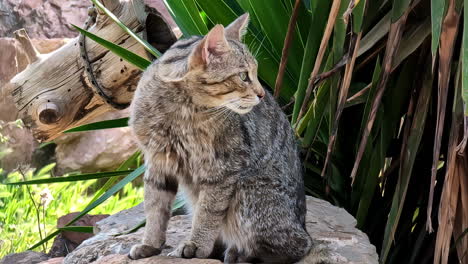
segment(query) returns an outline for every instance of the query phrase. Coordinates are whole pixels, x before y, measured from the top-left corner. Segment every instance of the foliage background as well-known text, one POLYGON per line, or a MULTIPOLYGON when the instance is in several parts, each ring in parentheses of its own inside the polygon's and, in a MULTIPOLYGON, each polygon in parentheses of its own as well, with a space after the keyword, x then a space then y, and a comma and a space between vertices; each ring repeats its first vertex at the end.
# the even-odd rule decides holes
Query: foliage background
MULTIPOLYGON (((379 253, 381 263, 468 263, 468 165, 466 144, 468 137, 466 102, 468 98, 468 47, 468 18, 465 14, 468 4, 461 0, 322 0, 318 1, 308 0, 166 0, 165 3, 185 36, 206 34, 209 28, 218 23, 226 25, 245 12, 249 12, 251 21, 245 41, 259 62, 259 77, 264 85, 278 95, 278 100, 291 119, 292 126, 300 140, 304 162, 306 189, 309 194, 325 199, 344 208, 356 217, 359 228, 366 232, 379 253)), ((140 167, 118 182, 113 175, 82 212, 90 212, 140 174, 145 169, 140 167)), ((144 69, 150 62, 103 40, 105 36, 97 36, 78 28, 83 34, 105 46, 123 58, 144 69)), ((77 131, 126 125, 126 120, 115 120, 74 129, 77 131)), ((158 58, 159 53, 142 40, 141 43, 158 58)), ((81 180, 106 175, 82 175, 81 180)), ((92 0, 98 8, 105 9, 98 1, 92 0)), ((46 239, 34 246, 40 246, 46 239)))

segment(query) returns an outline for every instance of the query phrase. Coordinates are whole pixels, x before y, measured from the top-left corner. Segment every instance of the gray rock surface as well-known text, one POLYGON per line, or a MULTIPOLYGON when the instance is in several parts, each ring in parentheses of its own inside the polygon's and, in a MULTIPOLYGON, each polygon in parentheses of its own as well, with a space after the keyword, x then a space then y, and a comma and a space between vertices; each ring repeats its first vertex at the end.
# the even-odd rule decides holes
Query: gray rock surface
POLYGON ((32 155, 31 154, 33 151, 36 144, 29 131, 20 125, 13 121, 9 122, 5 122, 0 119, 0 135, 7 140, 4 141, 0 141, 0 168, 2 168, 6 171, 10 171, 17 168, 21 164, 26 164, 31 162, 32 155))
MULTIPOLYGON (((144 219, 143 207, 141 203, 140 205, 113 215, 97 223, 95 227, 96 235, 85 241, 74 251, 65 258, 64 264, 79 264, 92 263, 96 264, 111 263, 139 264, 150 263, 208 263, 222 263, 216 260, 189 260, 171 259, 164 256, 182 241, 189 238, 191 225, 191 216, 185 215, 173 216, 170 221, 167 234, 167 245, 160 256, 153 257, 146 260, 132 261, 126 257, 132 245, 138 243, 141 239, 144 228, 139 229, 135 234, 117 235, 133 228, 144 219)), ((359 264, 378 264, 378 257, 375 247, 371 245, 366 235, 355 227, 357 221, 343 209, 336 207, 325 201, 311 197, 307 197, 307 206, 308 210, 306 219, 308 231, 316 241, 316 248, 300 263, 307 264, 323 263, 338 264, 346 263, 359 264)))
POLYGON ((35 264, 39 263, 48 259, 48 256, 44 253, 32 251, 25 251, 25 252, 10 254, 6 256, 2 259, 0 260, 0 264, 35 264))
POLYGON ((55 257, 57 258, 52 258, 45 261, 38 263, 41 264, 62 264, 63 262, 64 257, 55 257))
POLYGON ((30 37, 35 38, 73 37, 77 34, 70 24, 82 25, 87 16, 87 7, 91 4, 86 0, 71 0, 67 1, 53 0, 28 0, 24 1, 12 0, 4 0, 0 2, 0 36, 11 36, 12 32, 18 29, 22 28, 26 29, 30 37))
POLYGON ((154 256, 149 258, 133 261, 129 259, 126 255, 112 254, 114 255, 109 255, 104 257, 93 263, 94 264, 157 264, 215 264, 221 264, 221 261, 217 260, 209 259, 185 259, 175 258, 164 256, 154 256))

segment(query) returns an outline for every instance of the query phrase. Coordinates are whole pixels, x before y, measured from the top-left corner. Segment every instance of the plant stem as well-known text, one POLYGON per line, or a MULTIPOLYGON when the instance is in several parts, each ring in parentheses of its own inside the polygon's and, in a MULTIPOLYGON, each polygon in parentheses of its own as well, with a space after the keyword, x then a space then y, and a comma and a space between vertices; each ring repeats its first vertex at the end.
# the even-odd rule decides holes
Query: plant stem
MULTIPOLYGON (((26 185, 26 189, 28 193, 33 205, 36 212, 37 222, 39 235, 41 239, 42 241, 43 239, 42 230, 40 224, 40 212, 38 207, 35 202, 30 189, 28 185, 26 185)), ((26 179, 25 175, 21 169, 20 167, 18 170, 22 176, 24 181, 26 180, 26 179)), ((44 254, 46 250, 45 245, 42 245, 43 249, 44 254)))
POLYGON ((287 33, 285 38, 284 45, 282 51, 282 55, 280 65, 277 76, 275 86, 274 93, 274 97, 278 99, 280 92, 282 83, 288 58, 289 51, 290 45, 293 39, 295 27, 298 15, 299 8, 301 0, 296 0, 289 23, 287 33))

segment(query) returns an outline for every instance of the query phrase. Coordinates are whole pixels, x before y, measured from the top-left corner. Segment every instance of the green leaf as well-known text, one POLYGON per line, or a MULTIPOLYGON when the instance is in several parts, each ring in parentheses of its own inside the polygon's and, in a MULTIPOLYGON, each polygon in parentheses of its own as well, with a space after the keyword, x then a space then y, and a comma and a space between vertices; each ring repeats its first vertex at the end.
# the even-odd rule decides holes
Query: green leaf
POLYGON ((306 45, 304 51, 304 57, 302 62, 298 84, 296 92, 293 114, 291 123, 295 124, 305 96, 309 80, 310 75, 314 66, 315 61, 320 45, 323 34, 327 21, 327 15, 332 3, 327 0, 321 1, 314 1, 315 4, 312 10, 311 16, 311 24, 307 38, 306 45))
POLYGON ((76 175, 65 177, 58 177, 39 179, 25 181, 8 183, 1 183, 7 185, 21 185, 42 184, 46 184, 64 182, 72 182, 97 179, 114 177, 119 176, 126 175, 134 171, 132 170, 127 170, 123 171, 104 172, 98 173, 92 173, 76 175))
POLYGON ((56 165, 56 163, 52 163, 48 165, 47 165, 38 171, 35 176, 38 177, 40 177, 45 175, 49 173, 56 165))
MULTIPOLYGON (((145 169, 144 165, 140 166, 140 167, 133 171, 129 174, 123 179, 114 186, 111 188, 99 198, 95 201, 90 204, 76 217, 68 224, 66 225, 68 226, 99 205, 105 201, 110 197, 119 191, 127 184, 132 181, 139 176, 144 173, 145 169)), ((120 172, 112 172, 115 173, 122 173, 120 172)))
POLYGON ((390 26, 391 17, 391 13, 389 11, 384 17, 380 19, 378 23, 373 27, 369 31, 366 35, 364 35, 360 43, 360 46, 358 52, 358 56, 360 56, 369 50, 373 47, 388 33, 390 26))
POLYGON ((396 22, 407 10, 412 0, 393 0, 392 15, 392 23, 396 22))
POLYGON ((129 230, 122 233, 119 233, 114 236, 117 236, 124 235, 136 232, 136 231, 142 227, 144 227, 146 224, 146 219, 144 219, 132 228, 129 230))
POLYGON ((356 34, 360 32, 362 30, 362 26, 363 22, 366 4, 366 1, 368 0, 360 0, 353 10, 353 30, 356 34))
MULTIPOLYGON (((305 129, 306 130, 303 140, 303 146, 309 146, 314 143, 318 136, 320 128, 324 119, 325 119, 326 109, 330 99, 330 90, 331 82, 327 81, 318 87, 316 96, 313 100, 308 110, 302 119, 298 121, 298 124, 296 130, 296 134, 301 135, 305 129)), ((332 67, 333 54, 331 52, 326 63, 325 69, 328 69, 332 67)))
POLYGON ((441 30, 441 26, 444 15, 446 5, 445 0, 431 0, 431 14, 432 36, 432 40, 431 49, 433 57, 435 57, 438 48, 441 30))
POLYGON ((42 245, 50 240, 56 236, 61 232, 60 230, 56 230, 50 234, 43 239, 32 246, 27 250, 32 250, 42 245))
POLYGON ((384 264, 390 250, 403 208, 409 183, 421 140, 423 135, 431 94, 433 79, 432 72, 427 70, 423 82, 423 83, 414 114, 414 118, 412 122, 404 152, 404 156, 402 157, 400 171, 397 185, 393 196, 392 205, 389 213, 384 236, 381 255, 381 260, 384 264))
POLYGON ((186 202, 183 198, 182 196, 177 196, 172 208, 172 211, 174 211, 178 209, 183 207, 186 203, 186 202))
POLYGON ((109 50, 118 56, 130 63, 131 63, 142 70, 146 69, 151 63, 150 61, 132 52, 113 43, 99 37, 77 26, 72 24, 75 29, 86 36, 109 50))
MULTIPOLYGON (((136 163, 136 161, 141 154, 141 151, 137 151, 133 154, 125 161, 118 167, 116 171, 124 171, 129 169, 133 166, 132 165, 136 163)), ((90 202, 91 203, 98 199, 101 195, 114 185, 118 180, 120 178, 116 177, 113 177, 108 180, 95 194, 93 198, 90 202)))
POLYGON ((101 10, 110 18, 129 35, 135 39, 138 42, 147 50, 153 55, 157 58, 159 58, 163 54, 160 52, 145 40, 141 38, 137 35, 130 29, 124 24, 110 11, 98 0, 91 0, 95 6, 96 6, 101 10))
POLYGON ((38 148, 39 149, 41 149, 49 145, 54 144, 56 143, 53 141, 49 141, 47 142, 41 143, 38 148))
POLYGON ((165 5, 176 22, 183 34, 187 37, 193 35, 204 35, 208 33, 208 29, 200 14, 199 10, 194 0, 164 0, 165 5))
POLYGON ((316 1, 306 0, 302 0, 305 6, 308 10, 311 10, 311 3, 315 2, 316 1))
MULTIPOLYGON (((118 236, 133 233, 135 232, 142 227, 144 227, 146 224, 146 219, 143 219, 142 221, 129 230, 125 232, 116 235, 114 236, 118 236)), ((177 196, 172 208, 172 212, 184 206, 185 204, 185 200, 179 196, 177 196)))
MULTIPOLYGON (((145 168, 144 166, 141 166, 135 170, 128 175, 118 183, 110 189, 95 201, 89 204, 84 210, 68 223, 64 226, 70 226, 83 216, 85 215, 105 201, 110 197, 121 190, 125 185, 132 181, 139 176, 144 172, 145 168)), ((61 231, 57 230, 48 236, 31 247, 29 250, 31 250, 43 244, 57 235, 61 231)))
POLYGON ((429 18, 417 26, 412 30, 403 36, 398 50, 393 61, 392 69, 400 65, 401 62, 416 51, 423 43, 425 39, 431 34, 430 22, 429 18))
POLYGON ((91 123, 80 126, 64 131, 64 133, 79 132, 95 130, 107 129, 112 128, 127 127, 128 125, 128 118, 119 118, 121 119, 106 120, 93 123, 91 123))
MULTIPOLYGON (((284 8, 282 1, 260 0, 238 0, 238 2, 247 12, 248 10, 252 19, 257 21, 260 29, 266 37, 273 49, 272 50, 276 57, 280 57, 281 55, 291 13, 284 8)), ((287 65, 288 65, 287 70, 292 77, 297 80, 301 65, 304 51, 304 46, 299 41, 299 36, 298 31, 294 31, 294 36, 290 47, 287 65)))
POLYGON ((64 226, 66 227, 57 228, 58 230, 63 231, 69 231, 85 233, 93 233, 93 226, 64 226))
MULTIPOLYGON (((243 42, 247 44, 251 51, 258 61, 258 77, 270 87, 274 87, 279 65, 279 56, 273 52, 270 44, 263 32, 254 26, 255 19, 251 17, 251 22, 243 42)), ((239 10, 239 5, 233 0, 212 1, 206 0, 197 0, 196 3, 203 11, 206 15, 207 19, 213 24, 220 24, 227 25, 236 19, 238 15, 242 14, 246 11, 239 10)), ((281 93, 281 97, 288 101, 294 94, 296 84, 291 78, 288 72, 284 77, 281 93)), ((166 1, 170 6, 174 5, 174 12, 173 16, 177 24, 182 28, 188 18, 186 15, 187 11, 178 7, 180 1, 166 1)), ((189 35, 200 34, 195 28, 190 30, 186 33, 189 35)))

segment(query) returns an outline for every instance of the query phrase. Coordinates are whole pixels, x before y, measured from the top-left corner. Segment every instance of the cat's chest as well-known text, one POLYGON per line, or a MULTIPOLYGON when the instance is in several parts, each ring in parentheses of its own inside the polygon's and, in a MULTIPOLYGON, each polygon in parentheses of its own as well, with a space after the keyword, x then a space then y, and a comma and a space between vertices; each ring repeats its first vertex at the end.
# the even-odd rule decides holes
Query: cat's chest
POLYGON ((246 157, 239 157, 239 148, 242 144, 241 136, 230 127, 222 129, 214 127, 212 124, 198 124, 195 126, 185 124, 183 125, 176 125, 171 128, 171 133, 170 140, 171 148, 175 151, 181 162, 180 166, 183 166, 193 174, 198 175, 203 175, 212 174, 216 171, 231 169, 233 163, 240 158, 246 157))
POLYGON ((216 143, 216 132, 208 127, 198 126, 194 126, 187 123, 185 124, 173 124, 169 129, 167 140, 170 145, 170 147, 176 154, 179 158, 182 164, 181 165, 187 166, 191 170, 198 167, 203 166, 207 163, 213 163, 216 158, 214 153, 219 146, 216 143))

